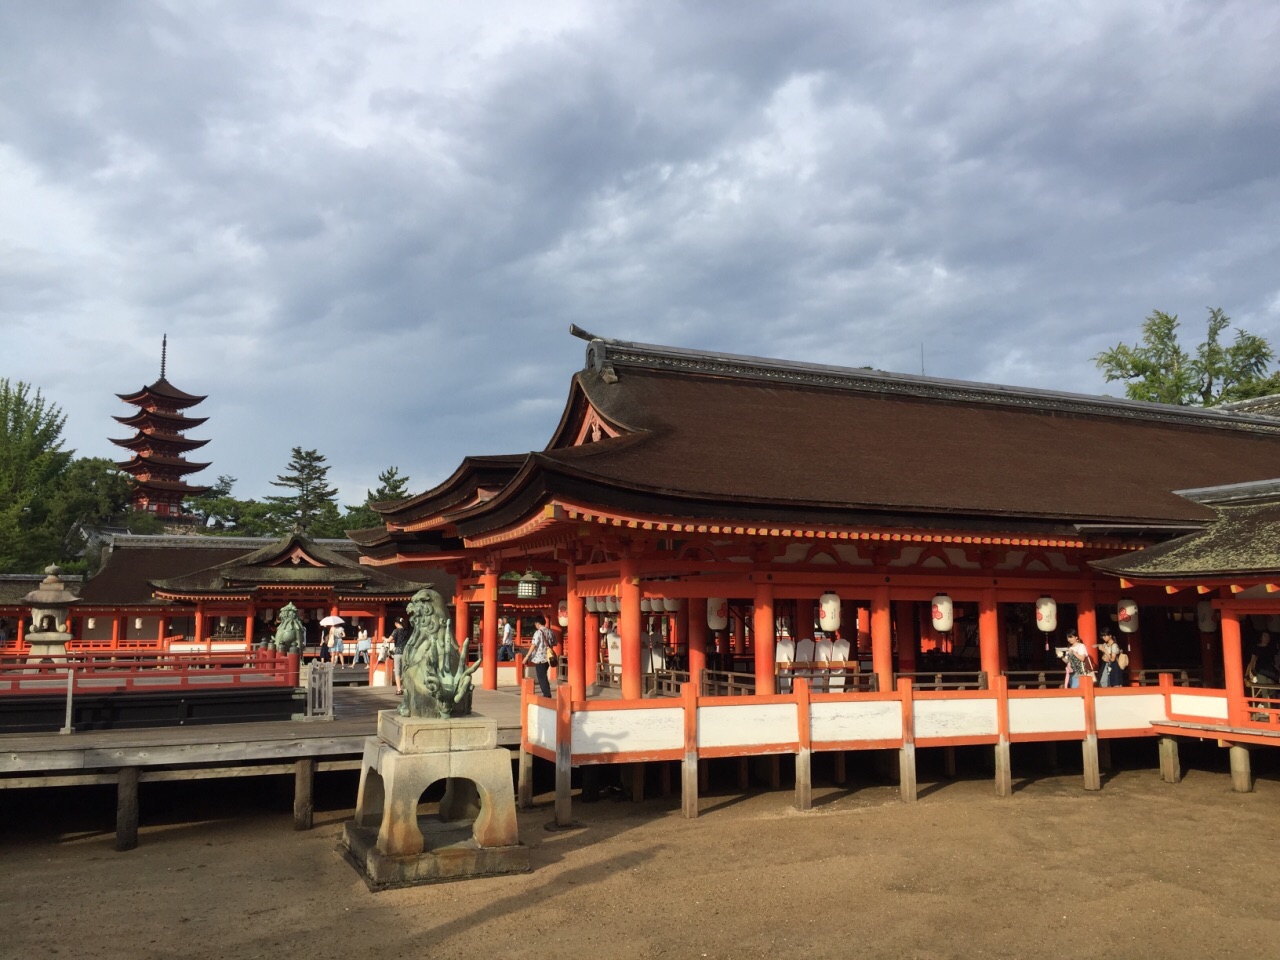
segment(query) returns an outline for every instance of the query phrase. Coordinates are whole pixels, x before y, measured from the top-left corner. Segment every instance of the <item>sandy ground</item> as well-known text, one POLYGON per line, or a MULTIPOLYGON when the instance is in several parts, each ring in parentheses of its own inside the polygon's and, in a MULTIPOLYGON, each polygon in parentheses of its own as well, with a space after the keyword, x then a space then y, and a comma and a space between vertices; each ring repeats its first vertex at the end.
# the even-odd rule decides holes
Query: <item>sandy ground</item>
MULTIPOLYGON (((1208 747, 1183 752, 1185 780, 1175 786, 1160 782, 1153 743, 1145 743, 1108 775, 1100 793, 1085 793, 1076 769, 1036 769, 1015 751, 1015 796, 998 800, 976 754, 962 758, 961 779, 945 780, 938 761, 922 753, 921 800, 904 805, 868 755, 851 760, 848 786, 816 785, 814 811, 796 812, 790 790, 739 792, 723 766, 695 821, 680 817, 678 797, 574 805, 581 829, 550 832, 550 795, 521 816, 521 838, 531 849, 531 874, 372 893, 337 851, 337 838, 355 800, 354 775, 326 775, 319 784, 317 826, 309 832, 292 831, 288 780, 143 785, 140 847, 126 854, 113 851, 114 792, 98 788, 0 792, 0 957, 148 958, 551 957, 557 958, 706 957, 1274 957, 1280 918, 1274 865, 1280 861, 1280 763, 1264 763, 1254 794, 1232 793, 1223 751, 1208 747)), ((820 762, 814 779, 830 778, 830 767, 820 762)))

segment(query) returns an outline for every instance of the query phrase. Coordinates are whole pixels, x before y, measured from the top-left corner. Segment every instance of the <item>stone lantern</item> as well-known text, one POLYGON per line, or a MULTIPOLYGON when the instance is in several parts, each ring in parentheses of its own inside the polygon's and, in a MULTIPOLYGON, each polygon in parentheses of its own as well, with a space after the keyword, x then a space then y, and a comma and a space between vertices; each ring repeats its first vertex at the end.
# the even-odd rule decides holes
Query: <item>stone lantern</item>
POLYGON ((38 588, 25 596, 21 602, 30 607, 32 628, 25 636, 30 649, 29 661, 36 662, 51 657, 60 658, 66 656, 66 642, 71 639, 69 616, 69 607, 80 599, 69 590, 59 576, 60 568, 51 564, 45 571, 47 575, 38 588))

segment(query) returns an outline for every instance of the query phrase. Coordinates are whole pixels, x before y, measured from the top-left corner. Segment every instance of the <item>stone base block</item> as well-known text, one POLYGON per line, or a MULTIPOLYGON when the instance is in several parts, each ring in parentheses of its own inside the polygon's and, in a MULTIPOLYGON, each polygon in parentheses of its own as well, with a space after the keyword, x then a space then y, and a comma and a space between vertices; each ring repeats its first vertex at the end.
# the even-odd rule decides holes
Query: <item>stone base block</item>
POLYGON ((377 735, 379 739, 400 754, 444 753, 475 750, 490 750, 497 747, 497 720, 479 717, 468 717, 445 719, 403 717, 393 710, 385 710, 378 713, 377 735))
POLYGON ((470 822, 443 823, 427 816, 419 820, 418 826, 426 842, 424 852, 415 856, 389 856, 378 850, 378 831, 345 823, 341 845, 345 856, 362 875, 370 889, 376 891, 400 887, 527 872, 531 870, 528 849, 522 844, 498 847, 481 847, 474 841, 470 822))

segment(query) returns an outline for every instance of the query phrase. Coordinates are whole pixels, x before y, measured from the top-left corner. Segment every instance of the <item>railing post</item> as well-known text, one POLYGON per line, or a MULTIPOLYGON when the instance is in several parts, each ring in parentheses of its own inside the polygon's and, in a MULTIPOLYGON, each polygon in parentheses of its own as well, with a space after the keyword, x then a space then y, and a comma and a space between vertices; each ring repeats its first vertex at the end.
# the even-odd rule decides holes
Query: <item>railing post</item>
POLYGON ((532 680, 524 677, 521 682, 521 706, 520 719, 521 739, 518 763, 518 779, 517 798, 520 809, 528 809, 532 807, 533 787, 533 756, 529 749, 528 724, 528 710, 532 695, 532 680))
POLYGON ((802 677, 794 679, 793 684, 797 710, 797 745, 795 777, 796 809, 806 811, 812 808, 811 734, 810 687, 808 679, 802 677))
POLYGON ((994 677, 994 687, 997 703, 998 742, 995 746, 995 778, 996 796, 1001 797, 1011 796, 1011 765, 1008 679, 1003 675, 994 677))
POLYGON ((62 734, 70 734, 74 732, 73 721, 73 704, 75 673, 75 668, 68 666, 67 682, 64 726, 58 731, 62 734))
POLYGON ((684 751, 681 786, 683 816, 690 819, 698 817, 699 799, 699 767, 697 721, 698 702, 700 683, 691 682, 682 685, 684 751))
POLYGON ((914 711, 912 681, 904 678, 898 681, 897 687, 901 700, 902 722, 902 745, 899 758, 900 784, 900 798, 906 802, 914 802, 917 798, 917 790, 914 733, 914 711))
POLYGON ((1094 681, 1091 676, 1083 676, 1080 680, 1080 687, 1082 691, 1085 723, 1085 735, 1082 746, 1084 786, 1086 790, 1095 791, 1101 789, 1100 771, 1096 719, 1096 705, 1094 681))

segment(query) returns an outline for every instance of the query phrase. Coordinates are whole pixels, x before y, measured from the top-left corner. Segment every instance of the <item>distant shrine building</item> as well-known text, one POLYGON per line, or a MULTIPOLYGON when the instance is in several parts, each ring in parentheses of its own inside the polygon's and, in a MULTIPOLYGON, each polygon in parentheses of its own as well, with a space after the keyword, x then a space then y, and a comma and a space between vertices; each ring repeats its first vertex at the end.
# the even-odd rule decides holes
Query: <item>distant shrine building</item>
MULTIPOLYGON (((454 573, 458 640, 479 633, 485 688, 517 682, 517 672, 496 659, 502 588, 514 580, 526 602, 543 610, 563 634, 565 704, 531 696, 524 729, 528 748, 549 758, 568 736, 573 764, 805 751, 994 744, 1040 740, 1175 735, 1172 731, 1200 727, 1233 744, 1261 743, 1280 732, 1280 695, 1272 702, 1247 683, 1241 666, 1261 632, 1280 625, 1280 558, 1273 539, 1258 539, 1246 565, 1206 542, 1232 495, 1202 492, 1280 476, 1280 421, 1257 408, 1201 409, 689 350, 601 338, 573 328, 588 343, 585 367, 574 376, 561 420, 545 449, 524 454, 468 457, 442 485, 400 502, 378 505, 385 527, 351 533, 369 565, 403 569, 427 563, 454 573), (1077 632, 1097 669, 1102 632, 1113 632, 1128 660, 1121 687, 1065 686, 1063 652, 1077 632), (616 706, 590 697, 600 684, 617 686, 616 706)), ((1262 513, 1231 509, 1231 525, 1262 513)))
POLYGON ((132 451, 131 458, 116 465, 133 478, 135 486, 131 502, 134 509, 153 513, 162 518, 181 518, 183 499, 198 497, 209 491, 209 487, 190 485, 184 478, 189 474, 205 469, 210 464, 187 462, 186 454, 205 445, 208 440, 185 437, 186 431, 205 423, 207 418, 190 417, 184 412, 207 398, 186 393, 171 385, 165 376, 167 335, 162 344, 161 376, 157 381, 131 394, 117 394, 122 401, 138 408, 133 415, 113 417, 120 423, 136 431, 129 439, 112 439, 112 443, 132 451))

